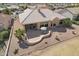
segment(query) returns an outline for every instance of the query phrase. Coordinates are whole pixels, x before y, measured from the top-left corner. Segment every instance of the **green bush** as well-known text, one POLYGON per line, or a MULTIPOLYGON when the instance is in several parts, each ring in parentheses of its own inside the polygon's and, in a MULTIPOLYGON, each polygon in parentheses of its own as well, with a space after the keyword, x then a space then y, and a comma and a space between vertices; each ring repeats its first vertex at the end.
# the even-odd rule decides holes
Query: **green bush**
POLYGON ((19 6, 20 9, 23 10, 27 9, 27 6, 19 6))
POLYGON ((1 41, 3 41, 9 37, 9 31, 5 30, 7 31, 4 31, 0 32, 0 37, 1 41))
POLYGON ((79 21, 79 13, 75 18, 74 20, 77 21, 79 21))
POLYGON ((15 31, 15 35, 18 39, 22 39, 22 37, 24 34, 24 30, 19 29, 15 31))
POLYGON ((10 38, 9 37, 10 32, 9 31, 8 29, 3 29, 0 33, 0 46, 2 49, 5 45, 6 47, 5 43, 6 39, 10 38))
POLYGON ((11 14, 11 10, 10 10, 7 8, 2 11, 4 14, 11 14))
POLYGON ((72 20, 72 23, 78 25, 79 25, 79 21, 72 20))
POLYGON ((14 52, 14 54, 17 54, 19 49, 15 49, 14 52))
POLYGON ((68 27, 72 26, 72 20, 71 22, 70 18, 65 18, 67 19, 63 19, 62 24, 63 22, 63 25, 68 27))

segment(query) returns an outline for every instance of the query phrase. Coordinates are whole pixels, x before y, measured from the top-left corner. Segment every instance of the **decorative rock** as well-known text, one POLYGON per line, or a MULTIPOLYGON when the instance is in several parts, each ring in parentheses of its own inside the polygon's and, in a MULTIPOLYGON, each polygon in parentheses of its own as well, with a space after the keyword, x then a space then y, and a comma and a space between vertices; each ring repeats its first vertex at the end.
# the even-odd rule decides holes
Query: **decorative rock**
POLYGON ((72 32, 75 36, 77 33, 78 32, 72 31, 72 32))
POLYGON ((60 41, 60 39, 56 36, 55 40, 56 39, 58 41, 60 41))

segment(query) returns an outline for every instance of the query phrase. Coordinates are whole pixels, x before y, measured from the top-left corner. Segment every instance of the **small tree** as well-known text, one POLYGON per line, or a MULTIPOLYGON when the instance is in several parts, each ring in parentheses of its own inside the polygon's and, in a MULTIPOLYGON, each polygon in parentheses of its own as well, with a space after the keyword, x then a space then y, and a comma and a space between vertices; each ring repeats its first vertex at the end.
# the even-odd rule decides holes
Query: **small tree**
POLYGON ((4 14, 11 14, 11 10, 7 8, 2 11, 4 14))
POLYGON ((17 54, 19 49, 15 49, 14 52, 15 56, 17 54))
POLYGON ((19 6, 20 9, 23 10, 27 9, 27 5, 23 6, 19 6))
POLYGON ((20 40, 22 40, 22 36, 24 35, 24 30, 19 29, 15 31, 15 36, 20 40))
POLYGON ((69 27, 72 25, 72 20, 71 22, 70 18, 65 18, 67 19, 63 19, 63 25, 69 27))
POLYGON ((1 41, 5 41, 5 38, 6 40, 9 36, 9 31, 5 30, 5 31, 0 32, 0 37, 1 41))
POLYGON ((77 21, 79 21, 79 13, 75 18, 74 20, 77 21))
POLYGON ((6 39, 9 37, 9 31, 6 30, 5 32, 4 30, 0 32, 0 46, 2 49, 5 45, 6 47, 5 40, 6 39))

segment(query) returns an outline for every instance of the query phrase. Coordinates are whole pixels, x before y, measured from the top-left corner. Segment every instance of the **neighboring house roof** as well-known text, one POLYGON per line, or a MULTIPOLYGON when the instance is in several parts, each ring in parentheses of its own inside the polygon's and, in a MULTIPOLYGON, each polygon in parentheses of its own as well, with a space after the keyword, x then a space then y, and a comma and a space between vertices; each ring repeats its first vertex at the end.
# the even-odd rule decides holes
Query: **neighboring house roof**
POLYGON ((68 8, 55 10, 55 12, 56 12, 68 18, 72 18, 71 19, 78 14, 79 14, 79 7, 75 8, 77 7, 73 8, 68 8))
POLYGON ((0 11, 7 9, 5 8, 12 9, 19 9, 19 6, 15 5, 10 5, 12 6, 6 6, 0 7, 0 11))
POLYGON ((12 5, 6 8, 10 9, 19 9, 19 6, 15 5, 12 5))
POLYGON ((50 21, 56 18, 62 19, 65 18, 65 17, 57 13, 52 11, 52 10, 45 8, 44 9, 42 8, 40 9, 34 9, 36 10, 30 9, 26 9, 26 11, 24 13, 20 14, 19 15, 20 23, 25 24, 23 25, 27 24, 31 24, 34 23, 43 22, 50 21))
POLYGON ((72 8, 66 8, 74 14, 79 14, 79 7, 76 7, 72 8))
POLYGON ((72 19, 74 15, 73 13, 66 9, 59 9, 54 11, 68 18, 72 19))
POLYGON ((8 15, 0 13, 0 23, 1 27, 8 28, 10 26, 11 22, 11 17, 8 15))

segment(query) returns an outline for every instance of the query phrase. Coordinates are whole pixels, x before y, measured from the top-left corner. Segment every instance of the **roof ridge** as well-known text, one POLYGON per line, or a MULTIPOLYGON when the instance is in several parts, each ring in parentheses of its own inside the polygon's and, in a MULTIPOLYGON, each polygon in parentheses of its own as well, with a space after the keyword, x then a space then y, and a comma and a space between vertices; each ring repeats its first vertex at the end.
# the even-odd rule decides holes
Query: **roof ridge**
POLYGON ((66 8, 63 8, 73 15, 75 15, 75 14, 66 8))
POLYGON ((32 13, 36 10, 37 6, 29 13, 29 15, 21 22, 23 23, 32 13))

